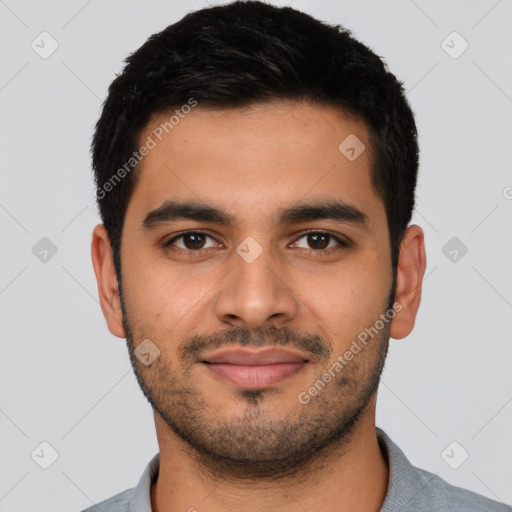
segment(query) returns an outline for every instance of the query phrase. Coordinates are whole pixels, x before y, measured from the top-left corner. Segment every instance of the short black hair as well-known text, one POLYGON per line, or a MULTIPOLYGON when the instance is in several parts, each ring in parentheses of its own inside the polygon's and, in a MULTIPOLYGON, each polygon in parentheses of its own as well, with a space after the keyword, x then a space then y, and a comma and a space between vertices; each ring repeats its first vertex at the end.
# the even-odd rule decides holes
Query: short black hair
POLYGON ((242 108, 253 104, 277 100, 296 100, 337 107, 360 118, 370 131, 371 180, 386 209, 393 272, 396 273, 401 242, 414 208, 419 154, 415 121, 401 82, 389 71, 385 62, 340 25, 329 25, 293 8, 273 6, 259 1, 236 1, 229 4, 202 9, 188 14, 176 23, 153 35, 125 60, 126 66, 111 84, 93 137, 92 158, 100 214, 110 240, 117 277, 121 285, 121 238, 126 210, 136 184, 141 133, 152 117, 188 105, 219 109, 242 108))

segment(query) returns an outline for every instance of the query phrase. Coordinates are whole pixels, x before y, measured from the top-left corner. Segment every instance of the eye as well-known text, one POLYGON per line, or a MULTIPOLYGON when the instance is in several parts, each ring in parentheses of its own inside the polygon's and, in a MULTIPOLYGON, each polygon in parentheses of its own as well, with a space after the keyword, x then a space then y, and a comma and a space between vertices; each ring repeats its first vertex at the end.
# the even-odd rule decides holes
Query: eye
POLYGON ((298 246, 309 250, 325 252, 326 249, 331 249, 337 245, 343 247, 349 247, 349 243, 330 233, 321 231, 311 231, 300 236, 295 243, 296 245, 300 239, 304 239, 309 246, 298 246))
POLYGON ((166 242, 164 245, 166 247, 174 245, 178 251, 190 251, 195 252, 212 247, 216 245, 206 246, 206 240, 210 239, 214 241, 213 237, 205 233, 196 231, 188 231, 175 236, 166 242))
MULTIPOLYGON (((199 254, 204 250, 215 247, 223 246, 215 240, 212 236, 200 231, 187 231, 174 236, 163 244, 164 249, 170 247, 177 253, 181 253, 186 255, 199 254), (206 242, 210 239, 210 245, 206 242)), ((320 231, 310 231, 300 236, 292 245, 312 252, 321 253, 331 253, 330 249, 337 247, 346 248, 350 247, 350 243, 339 237, 328 232, 320 231), (304 239, 306 245, 299 245, 301 239, 304 239)))

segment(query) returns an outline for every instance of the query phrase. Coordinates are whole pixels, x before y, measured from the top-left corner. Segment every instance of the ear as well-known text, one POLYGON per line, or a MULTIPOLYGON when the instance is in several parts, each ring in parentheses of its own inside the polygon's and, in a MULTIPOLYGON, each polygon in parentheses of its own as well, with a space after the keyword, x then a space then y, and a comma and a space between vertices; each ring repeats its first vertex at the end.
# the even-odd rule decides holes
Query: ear
POLYGON ((109 236, 104 226, 100 224, 93 229, 91 248, 91 254, 93 265, 98 287, 98 291, 101 307, 106 320, 109 331, 114 335, 120 338, 125 338, 126 334, 122 322, 122 316, 121 302, 118 289, 118 283, 112 256, 112 251, 109 236))
POLYGON ((423 230, 418 225, 411 225, 406 230, 401 245, 397 273, 397 280, 395 304, 397 313, 392 321, 391 326, 390 336, 395 339, 401 339, 407 336, 413 329, 417 312, 420 304, 423 277, 425 272, 426 264, 426 259, 423 230))

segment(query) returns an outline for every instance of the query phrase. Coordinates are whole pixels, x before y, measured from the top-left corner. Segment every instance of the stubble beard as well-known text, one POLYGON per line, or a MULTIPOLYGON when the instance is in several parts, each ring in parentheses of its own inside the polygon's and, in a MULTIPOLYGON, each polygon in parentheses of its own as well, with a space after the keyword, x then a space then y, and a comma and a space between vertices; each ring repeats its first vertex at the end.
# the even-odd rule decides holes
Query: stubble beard
POLYGON ((305 406, 297 400, 295 408, 283 418, 277 420, 269 418, 265 411, 269 400, 278 393, 276 389, 248 390, 235 391, 236 400, 244 405, 243 412, 228 418, 213 417, 208 414, 209 408, 190 375, 189 356, 202 347, 240 343, 246 344, 249 338, 254 345, 287 345, 303 348, 308 347, 323 361, 311 385, 333 364, 332 351, 328 342, 317 336, 304 337, 288 329, 273 327, 261 331, 258 337, 246 329, 233 329, 216 335, 196 337, 184 341, 181 345, 184 349, 179 366, 171 368, 164 356, 177 357, 165 350, 148 368, 135 357, 136 341, 146 338, 136 335, 140 332, 128 316, 124 299, 121 293, 124 326, 131 364, 142 391, 152 407, 173 433, 183 441, 184 450, 197 462, 198 467, 214 479, 231 480, 275 480, 279 478, 306 478, 316 465, 321 465, 336 451, 337 457, 349 443, 363 412, 376 394, 388 349, 390 328, 388 324, 305 406))

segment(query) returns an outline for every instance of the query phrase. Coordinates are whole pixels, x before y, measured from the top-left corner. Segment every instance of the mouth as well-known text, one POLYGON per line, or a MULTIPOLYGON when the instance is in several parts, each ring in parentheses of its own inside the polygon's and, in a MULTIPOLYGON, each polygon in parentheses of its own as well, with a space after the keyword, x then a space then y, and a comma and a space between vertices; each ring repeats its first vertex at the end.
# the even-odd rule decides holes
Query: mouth
POLYGON ((260 349, 247 348, 223 349, 203 358, 200 362, 218 379, 240 388, 253 390, 267 388, 272 386, 300 372, 309 361, 307 357, 300 353, 289 350, 270 348, 260 349))

